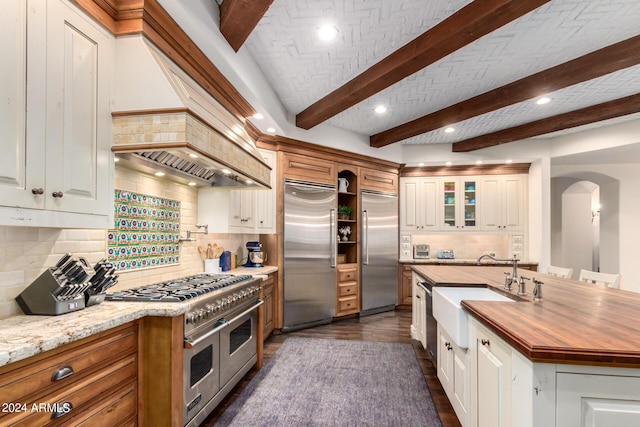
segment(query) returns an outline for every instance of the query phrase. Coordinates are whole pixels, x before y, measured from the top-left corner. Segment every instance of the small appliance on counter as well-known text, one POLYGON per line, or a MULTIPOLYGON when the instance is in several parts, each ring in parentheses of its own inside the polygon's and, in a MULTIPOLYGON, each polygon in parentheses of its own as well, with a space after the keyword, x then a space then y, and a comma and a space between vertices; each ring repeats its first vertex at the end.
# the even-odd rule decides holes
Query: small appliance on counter
POLYGON ((437 256, 438 259, 455 259, 454 253, 455 252, 451 249, 447 250, 439 250, 437 256))
POLYGON ((416 259, 429 259, 430 257, 430 245, 428 244, 414 244, 413 247, 413 258, 416 259))
POLYGON ((252 242, 247 242, 246 247, 248 252, 245 267, 262 267, 265 265, 262 263, 266 262, 266 254, 262 250, 262 243, 255 241, 250 241, 252 242))
POLYGON ((58 315, 83 309, 87 306, 98 304, 104 300, 104 291, 117 282, 117 277, 114 273, 115 269, 112 264, 103 259, 97 263, 95 267, 91 267, 84 257, 73 257, 69 252, 61 257, 54 267, 50 267, 45 271, 17 296, 16 300, 25 314, 42 315, 58 315))

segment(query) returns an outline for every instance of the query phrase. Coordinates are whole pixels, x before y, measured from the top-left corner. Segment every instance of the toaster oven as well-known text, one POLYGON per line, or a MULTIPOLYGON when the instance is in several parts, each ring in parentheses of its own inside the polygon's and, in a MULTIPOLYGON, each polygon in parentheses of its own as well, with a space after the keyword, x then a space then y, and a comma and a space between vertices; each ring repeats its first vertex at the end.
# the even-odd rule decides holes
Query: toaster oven
POLYGON ((416 259, 429 259, 430 255, 430 245, 428 244, 414 244, 413 247, 413 258, 416 259))

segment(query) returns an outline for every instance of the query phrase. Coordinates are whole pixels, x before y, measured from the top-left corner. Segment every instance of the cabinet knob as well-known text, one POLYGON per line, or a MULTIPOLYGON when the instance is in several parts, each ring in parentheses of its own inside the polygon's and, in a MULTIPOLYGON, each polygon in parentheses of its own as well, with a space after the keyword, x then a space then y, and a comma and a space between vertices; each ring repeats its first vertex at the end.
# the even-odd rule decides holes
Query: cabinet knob
POLYGON ((488 345, 490 344, 490 340, 488 339, 482 339, 481 342, 482 345, 488 345))
POLYGON ((42 188, 34 188, 30 191, 32 191, 32 194, 36 195, 40 195, 44 194, 44 189, 42 188))
POLYGON ((56 406, 57 410, 53 411, 51 415, 51 420, 59 418, 68 413, 73 409, 73 407, 72 403, 67 401, 67 402, 58 403, 56 406))
POLYGON ((52 195, 54 198, 62 198, 63 196, 63 192, 57 191, 55 192, 53 192, 52 195))

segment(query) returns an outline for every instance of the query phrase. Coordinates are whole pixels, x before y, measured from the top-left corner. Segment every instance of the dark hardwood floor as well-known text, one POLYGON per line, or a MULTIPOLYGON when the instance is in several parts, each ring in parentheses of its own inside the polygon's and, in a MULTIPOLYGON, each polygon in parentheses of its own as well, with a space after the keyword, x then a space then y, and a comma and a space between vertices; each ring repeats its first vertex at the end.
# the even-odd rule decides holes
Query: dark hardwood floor
MULTIPOLYGON (((403 309, 359 318, 355 317, 334 322, 330 324, 278 335, 272 335, 264 343, 264 355, 265 363, 277 350, 284 340, 292 336, 368 341, 411 343, 413 346, 442 423, 443 427, 460 427, 459 422, 448 399, 445 394, 437 377, 437 373, 431 362, 428 352, 422 348, 421 343, 410 338, 411 312, 403 309)), ((254 368, 245 377, 229 394, 201 425, 200 427, 212 427, 220 415, 237 397, 257 372, 254 368)))

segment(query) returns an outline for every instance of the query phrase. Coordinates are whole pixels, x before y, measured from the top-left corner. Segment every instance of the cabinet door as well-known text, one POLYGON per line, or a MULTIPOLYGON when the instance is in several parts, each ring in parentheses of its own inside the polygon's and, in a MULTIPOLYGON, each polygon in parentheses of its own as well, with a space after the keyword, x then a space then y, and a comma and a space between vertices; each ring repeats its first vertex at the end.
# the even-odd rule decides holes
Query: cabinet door
POLYGON ((640 378, 634 377, 578 374, 570 373, 557 373, 557 400, 556 405, 557 425, 564 427, 581 427, 640 426, 640 378))
POLYGON ((470 405, 470 394, 471 380, 469 372, 470 361, 469 352, 453 345, 453 367, 452 398, 452 404, 457 415, 463 426, 468 425, 470 405))
POLYGON ((478 213, 476 203, 477 197, 477 182, 476 178, 455 177, 442 178, 440 185, 441 193, 441 219, 442 229, 449 230, 455 229, 459 230, 470 229, 475 229, 479 224, 477 220, 478 213))
POLYGON ((454 354, 451 340, 444 330, 441 327, 438 323, 438 339, 437 350, 438 354, 437 375, 447 396, 451 397, 453 389, 454 365, 454 354))
POLYGON ((419 219, 421 231, 434 230, 438 229, 438 222, 437 218, 438 208, 438 180, 434 178, 421 178, 419 182, 419 219))
POLYGON ((482 179, 481 190, 481 215, 482 229, 487 230, 498 230, 521 231, 524 226, 525 206, 526 202, 525 189, 525 177, 518 175, 511 176, 500 176, 486 177, 482 179))
POLYGON ((492 177, 483 178, 482 185, 481 199, 482 219, 482 228, 486 230, 495 230, 502 229, 502 184, 499 176, 494 176, 492 177))
POLYGON ((235 231, 253 231, 255 226, 254 207, 254 199, 255 195, 253 190, 231 190, 229 197, 230 204, 229 207, 229 223, 230 227, 234 227, 240 229, 235 231))
POLYGON ((44 146, 44 80, 46 76, 46 57, 43 46, 46 39, 46 34, 36 32, 37 27, 46 28, 46 4, 33 4, 27 9, 27 0, 17 0, 3 3, 3 12, 0 17, 0 52, 2 59, 0 70, 0 121, 0 148, 2 152, 0 159, 0 194, 3 204, 31 208, 43 208, 45 198, 41 195, 34 195, 31 190, 44 189, 44 163, 45 159, 44 146), (30 135, 36 143, 28 144, 26 128, 27 121, 35 123, 30 135), (29 110, 27 120, 27 97, 34 100, 33 105, 29 110), (27 36, 27 19, 34 30, 27 36), (27 68, 27 54, 35 62, 27 68), (33 83, 27 92, 27 80, 33 83))
POLYGON ((419 229, 418 207, 419 201, 419 192, 418 188, 419 184, 417 179, 408 179, 402 178, 400 185, 400 231, 414 231, 419 229))
POLYGON ((277 186, 276 181, 276 163, 277 153, 269 150, 258 150, 262 155, 265 162, 272 168, 270 177, 272 189, 266 190, 255 190, 256 196, 256 203, 255 210, 257 233, 276 233, 276 190, 277 186))
POLYGON ((400 230, 406 232, 434 230, 438 228, 438 182, 437 178, 402 178, 400 186, 400 230))
POLYGON ((502 225, 503 229, 516 231, 522 230, 524 225, 524 217, 525 213, 524 206, 526 201, 524 195, 524 179, 520 176, 503 176, 502 193, 503 206, 502 213, 502 225))
POLYGON ((509 425, 510 416, 511 388, 510 374, 511 370, 511 354, 509 348, 492 335, 483 330, 478 330, 477 341, 477 412, 478 426, 487 426, 504 427, 509 425))
POLYGON ((113 167, 109 150, 111 137, 110 92, 111 68, 113 64, 113 41, 104 31, 74 8, 61 1, 48 1, 47 6, 47 56, 46 99, 46 174, 45 205, 46 209, 105 215, 109 214, 109 202, 113 197, 110 191, 111 173, 113 167))

